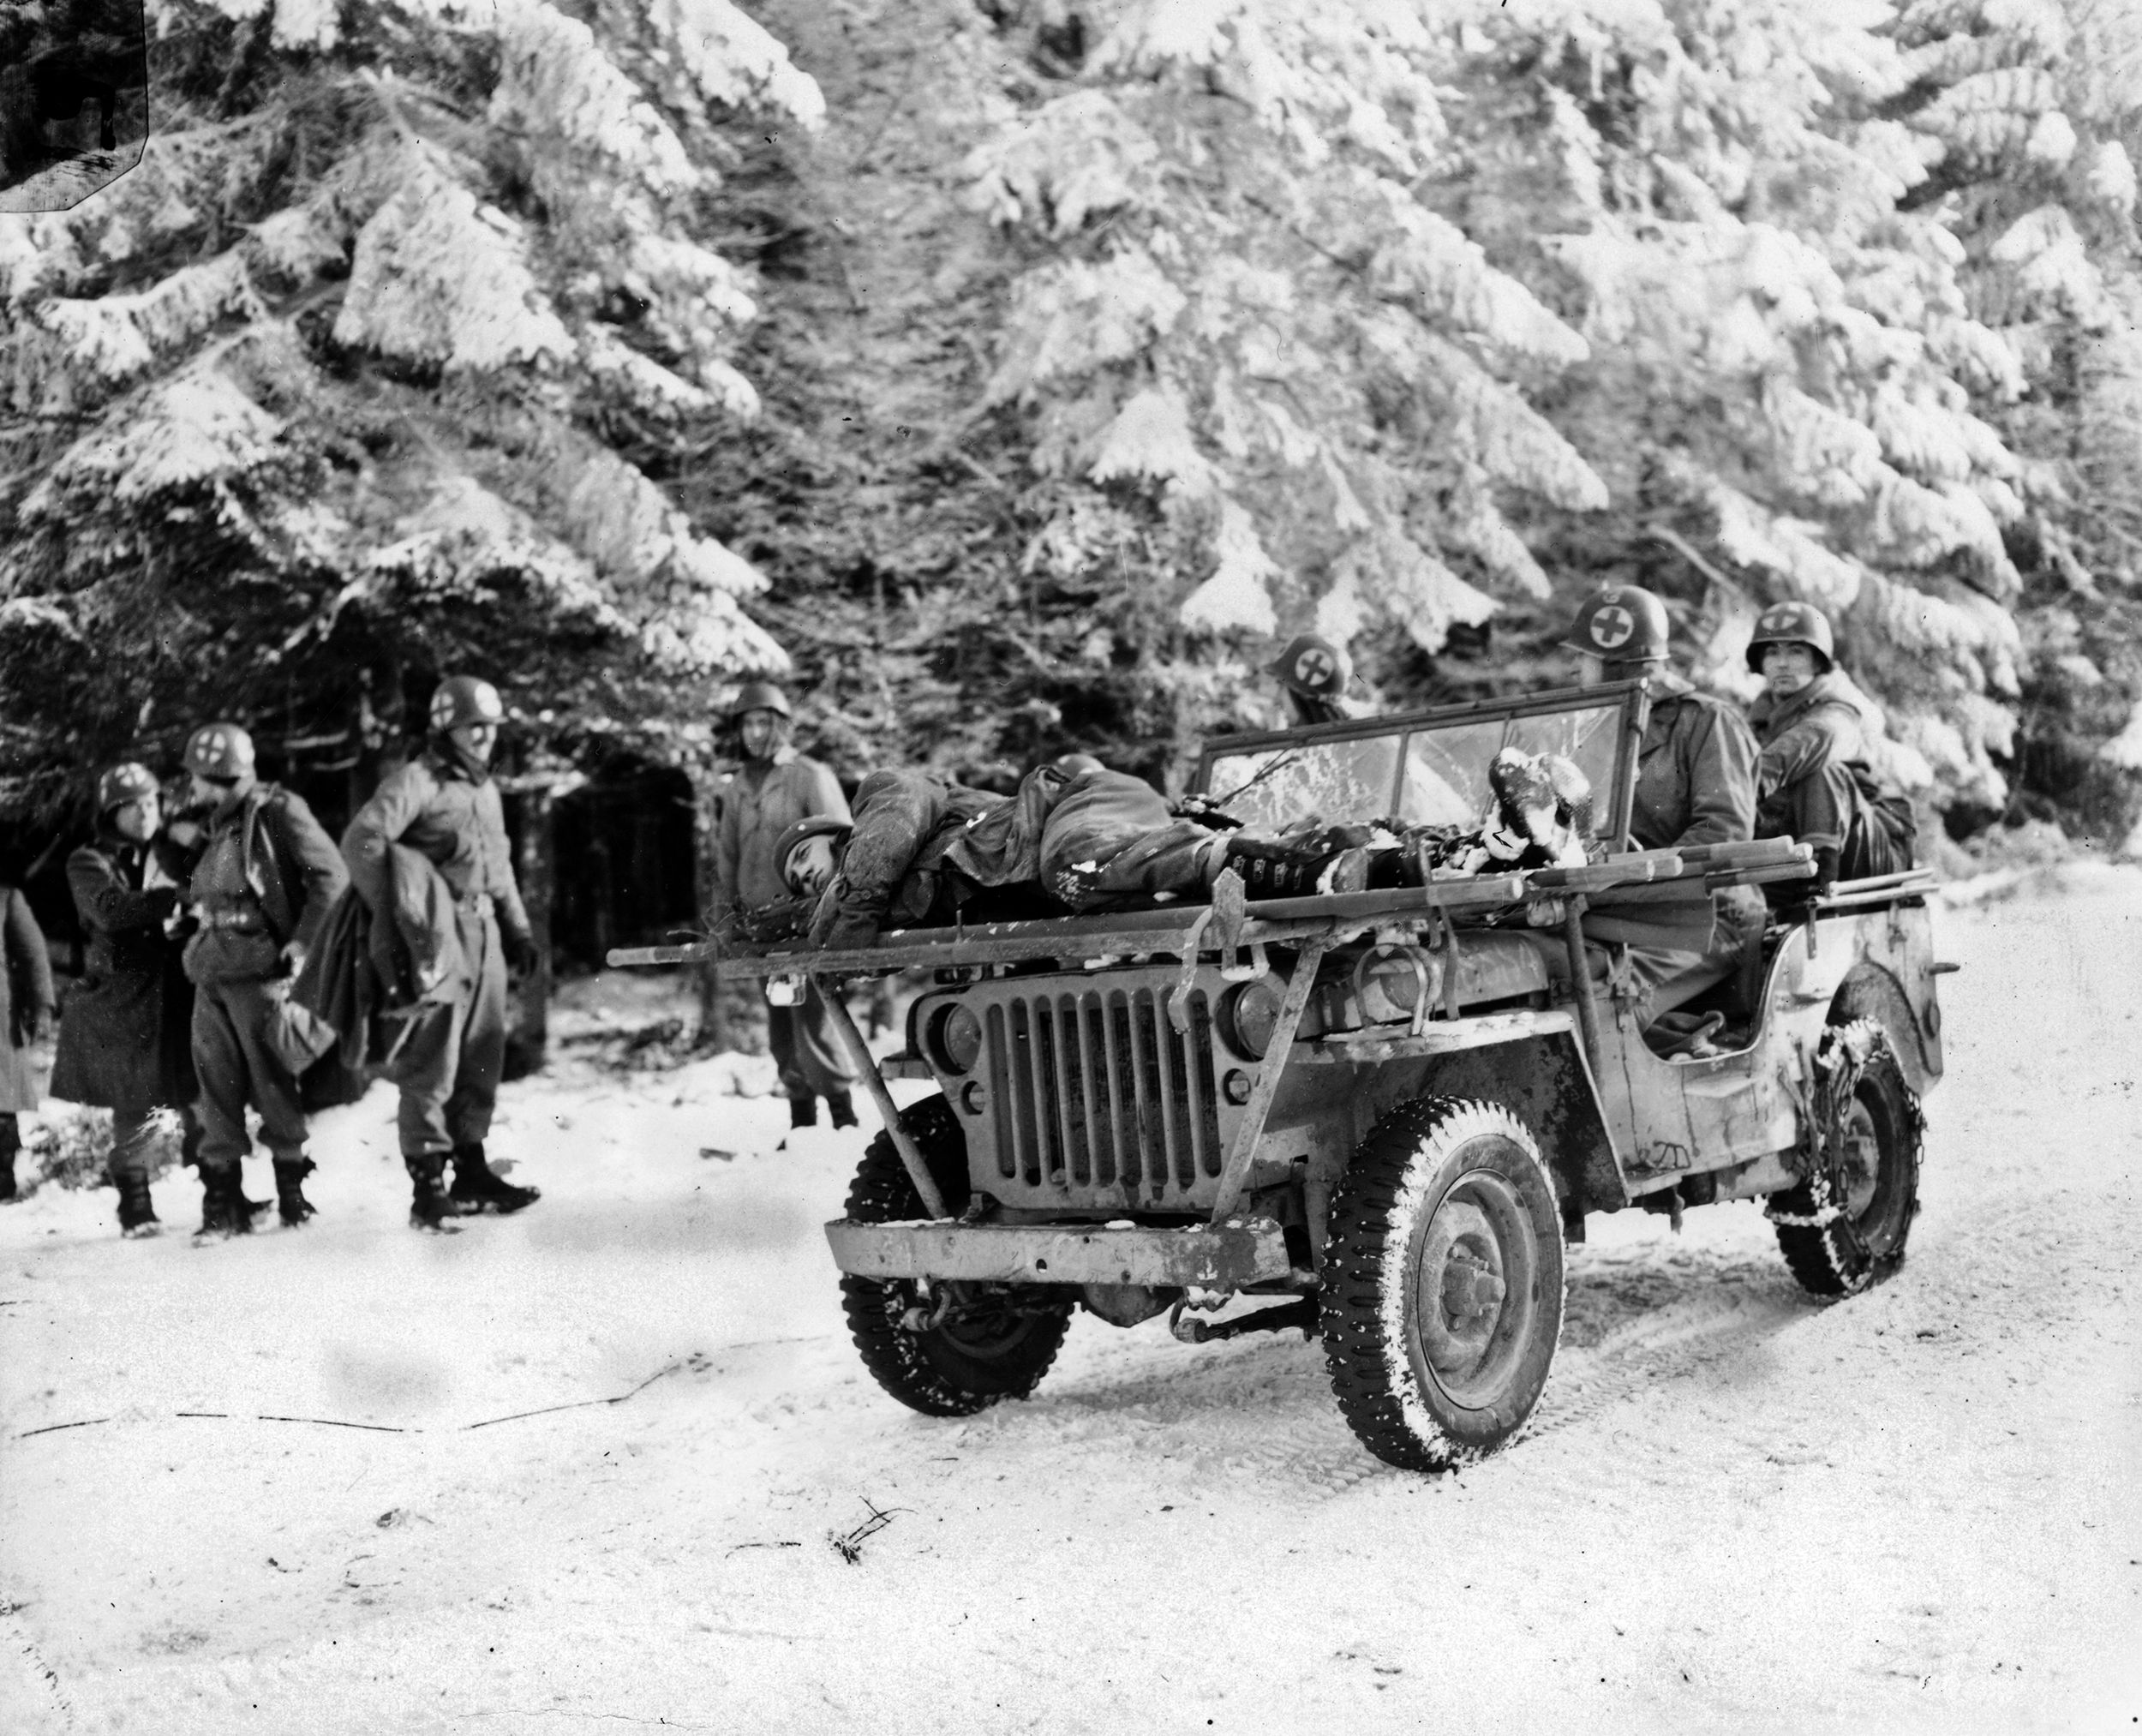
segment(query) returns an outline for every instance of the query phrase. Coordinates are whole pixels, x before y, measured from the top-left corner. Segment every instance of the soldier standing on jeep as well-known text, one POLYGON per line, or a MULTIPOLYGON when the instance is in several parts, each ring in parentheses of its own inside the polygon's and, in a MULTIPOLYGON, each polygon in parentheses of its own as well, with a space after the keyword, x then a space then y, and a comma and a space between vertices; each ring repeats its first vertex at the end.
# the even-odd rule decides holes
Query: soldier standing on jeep
MULTIPOLYGON (((1653 697, 1640 752, 1630 825, 1635 845, 1643 849, 1667 849, 1744 841, 1754 836, 1756 745, 1733 707, 1699 691, 1668 665, 1669 624, 1665 605, 1654 593, 1633 585, 1611 585, 1585 600, 1561 644, 1577 655, 1582 684, 1648 679, 1653 697)), ((1702 952, 1632 944, 1629 955, 1638 979, 1650 991, 1643 1018, 1648 1024, 1733 973, 1763 922, 1764 901, 1751 888, 1728 888, 1713 895, 1714 925, 1710 943, 1702 952)))
MULTIPOLYGON (((790 897, 774 853, 776 842, 799 821, 823 817, 847 825, 851 817, 847 802, 829 768, 799 753, 791 744, 794 713, 779 685, 763 681, 745 684, 731 708, 746 763, 727 787, 715 834, 717 922, 733 925, 746 913, 790 897)), ((769 1046, 791 1109, 792 1128, 816 1125, 817 1098, 826 1098, 833 1127, 856 1126, 851 1095, 854 1077, 815 984, 807 989, 800 1005, 768 1005, 769 1046)))
POLYGON ((252 1216, 241 1189, 241 1163, 250 1145, 244 1114, 249 1101, 261 1116, 261 1138, 272 1153, 282 1222, 293 1227, 314 1214, 300 1184, 314 1165, 305 1153, 306 1126, 296 1081, 268 1041, 267 1027, 288 978, 295 973, 348 881, 341 856, 301 797, 277 785, 259 782, 250 735, 234 723, 217 721, 194 731, 184 754, 195 804, 207 809, 205 844, 187 893, 201 926, 183 949, 184 972, 195 986, 190 1047, 200 1090, 201 1140, 198 1164, 204 1189, 202 1236, 248 1233, 252 1216))

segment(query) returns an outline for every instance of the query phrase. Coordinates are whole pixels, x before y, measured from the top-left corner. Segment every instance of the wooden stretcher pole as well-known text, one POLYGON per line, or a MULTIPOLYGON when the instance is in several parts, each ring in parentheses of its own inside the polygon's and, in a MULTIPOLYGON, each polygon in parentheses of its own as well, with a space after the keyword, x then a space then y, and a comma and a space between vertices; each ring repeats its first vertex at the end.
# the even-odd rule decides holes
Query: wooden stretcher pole
POLYGON ((1587 1054, 1595 1078, 1599 1077, 1603 1063, 1597 1012, 1592 991, 1582 918, 1587 901, 1580 893, 1564 900, 1564 933, 1572 977, 1572 988, 1578 1021, 1587 1054))
POLYGON ((920 1152, 900 1122, 899 1110, 836 983, 828 977, 810 979, 827 1007, 829 1018, 878 1110, 883 1123, 930 1218, 942 1219, 951 1215, 920 1152))

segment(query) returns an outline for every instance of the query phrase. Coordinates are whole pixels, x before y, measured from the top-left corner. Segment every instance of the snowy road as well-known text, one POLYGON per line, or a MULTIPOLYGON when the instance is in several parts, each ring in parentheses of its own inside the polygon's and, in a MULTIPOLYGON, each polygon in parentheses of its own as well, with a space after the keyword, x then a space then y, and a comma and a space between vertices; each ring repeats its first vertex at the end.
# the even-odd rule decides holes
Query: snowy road
MULTIPOLYGON (((9 1732, 571 1732, 644 1726, 716 1731, 2128 1730, 2142 1710, 2142 1383, 2135 1291, 2142 1234, 2142 873, 2098 871, 2063 892, 1940 914, 1950 1072, 1931 1098, 1923 1213, 1904 1272, 1874 1294, 1827 1309, 1798 1295, 1754 1206, 1600 1220, 1574 1260, 1565 1345, 1534 1428, 1514 1450, 1457 1478, 1391 1472, 1355 1446, 1299 1334, 1186 1350, 1157 1320, 1124 1333, 1084 1315, 1036 1401, 953 1424, 910 1416, 871 1386, 847 1344, 819 1223, 835 1213, 861 1138, 818 1131, 778 1156, 780 1104, 722 1094, 722 1063, 627 1081, 583 1072, 512 1087, 495 1150, 518 1152, 546 1196, 529 1214, 436 1239, 410 1234, 386 1092, 320 1122, 314 1224, 215 1248, 116 1238, 109 1195, 45 1190, 0 1214, 0 1727, 9 1732), (849 1561, 831 1544, 885 1513, 849 1561)), ((158 1186, 159 1211, 180 1232, 199 1220, 183 1172, 158 1186)))

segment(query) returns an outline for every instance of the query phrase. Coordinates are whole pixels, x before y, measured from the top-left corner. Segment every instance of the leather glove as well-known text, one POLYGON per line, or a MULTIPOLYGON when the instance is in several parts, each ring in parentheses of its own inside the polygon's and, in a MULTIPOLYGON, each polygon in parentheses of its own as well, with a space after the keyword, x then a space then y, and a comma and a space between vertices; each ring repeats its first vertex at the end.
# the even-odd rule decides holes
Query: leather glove
POLYGON ((1817 847, 1815 853, 1816 874, 1814 879, 1809 883, 1807 895, 1810 900, 1828 896, 1833 889, 1840 871, 1840 851, 1834 847, 1817 847))
POLYGON ((526 931, 516 928, 501 931, 502 949, 511 974, 525 977, 534 973, 539 962, 539 952, 531 935, 526 931))

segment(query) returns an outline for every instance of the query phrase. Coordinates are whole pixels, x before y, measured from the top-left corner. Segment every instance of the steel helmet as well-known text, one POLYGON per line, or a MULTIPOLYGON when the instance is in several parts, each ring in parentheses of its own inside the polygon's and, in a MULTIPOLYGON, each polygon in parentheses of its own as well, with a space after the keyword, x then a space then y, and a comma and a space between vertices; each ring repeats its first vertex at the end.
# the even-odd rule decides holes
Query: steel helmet
POLYGON ((797 821, 784 829, 776 841, 772 859, 776 872, 792 891, 797 890, 789 881, 788 870, 791 858, 797 847, 814 836, 827 835, 834 838, 836 854, 853 829, 851 823, 829 815, 816 815, 797 821))
POLYGON ((1294 691, 1307 698, 1335 700, 1344 695, 1353 681, 1353 665, 1347 651, 1329 639, 1316 633, 1303 633, 1295 637, 1265 669, 1294 691))
POLYGON ((189 738, 183 757, 188 771, 215 781, 235 781, 254 774, 256 763, 254 745, 247 730, 233 722, 221 721, 201 726, 189 738))
POLYGON ((1085 773, 1105 769, 1104 763, 1091 754, 1074 751, 1060 756, 1050 763, 1051 769, 1068 780, 1075 778, 1085 773))
POLYGON ((731 704, 728 714, 730 721, 737 721, 751 711, 757 709, 771 710, 793 720, 793 713, 788 698, 778 685, 766 681, 754 681, 744 684, 731 704))
POLYGON ((159 780, 143 765, 130 761, 111 767, 100 775, 96 791, 96 807, 99 816, 140 799, 161 794, 159 780))
POLYGON ((506 715, 499 692, 491 683, 470 675, 453 675, 441 680, 433 692, 428 709, 429 729, 438 734, 470 724, 500 724, 506 715))
POLYGON ((1562 647, 1617 663, 1663 660, 1668 654, 1670 625, 1665 605, 1654 593, 1635 585, 1609 585, 1592 594, 1580 607, 1562 647))
POLYGON ((1810 604, 1796 601, 1772 604, 1761 614, 1746 652, 1749 668, 1761 673, 1762 648, 1772 644, 1804 644, 1816 653, 1822 672, 1826 672, 1834 664, 1833 628, 1822 612, 1810 604))

